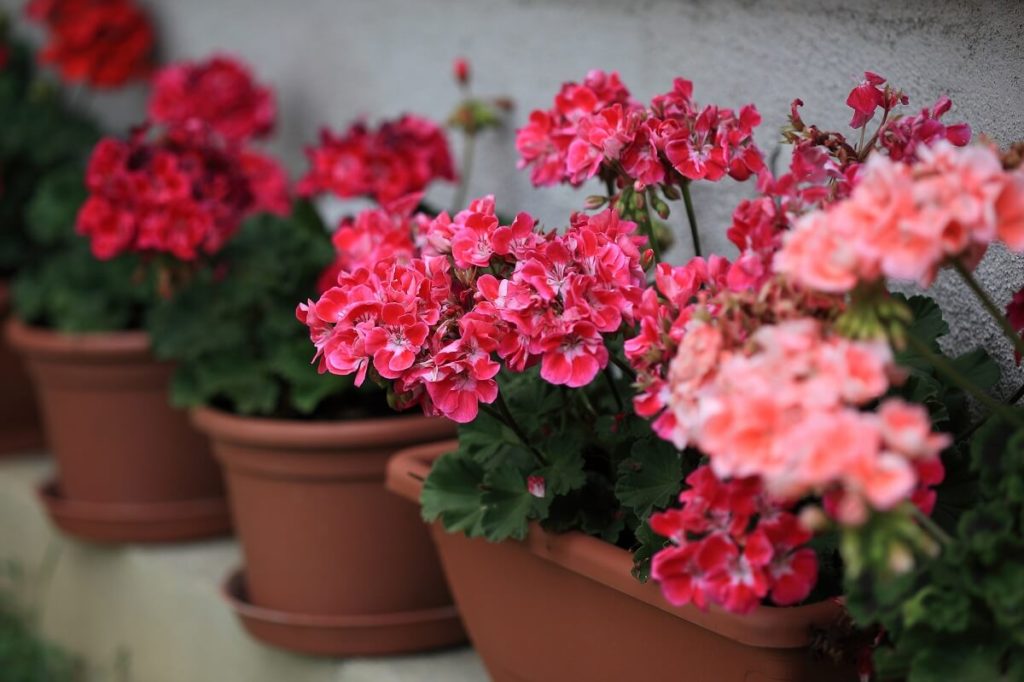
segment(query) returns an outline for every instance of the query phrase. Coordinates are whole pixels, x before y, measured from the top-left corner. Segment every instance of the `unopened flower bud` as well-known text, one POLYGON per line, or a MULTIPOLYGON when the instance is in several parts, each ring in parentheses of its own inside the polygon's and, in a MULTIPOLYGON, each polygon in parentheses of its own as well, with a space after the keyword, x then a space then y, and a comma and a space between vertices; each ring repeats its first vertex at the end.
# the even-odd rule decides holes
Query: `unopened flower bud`
POLYGON ((829 520, 822 508, 816 505, 809 505, 800 510, 798 518, 801 525, 809 531, 813 533, 819 532, 826 529, 830 524, 829 520))
POLYGON ((589 195, 584 202, 584 208, 587 210, 595 210, 602 207, 608 200, 607 197, 600 195, 589 195))
POLYGON ((904 574, 913 569, 915 563, 913 554, 907 546, 901 542, 895 542, 890 546, 887 563, 890 569, 897 574, 904 574))
POLYGON ((527 477, 527 487, 529 494, 535 497, 543 499, 546 493, 546 483, 544 477, 532 475, 527 477))
POLYGON ((470 78, 470 66, 468 60, 463 57, 457 57, 453 63, 453 73, 456 80, 459 85, 464 87, 468 85, 470 78))
POLYGON ((661 189, 663 194, 665 198, 671 201, 676 201, 681 198, 681 194, 678 188, 673 185, 663 185, 661 189))
POLYGON ((669 206, 652 192, 650 197, 651 203, 657 215, 664 220, 668 219, 670 212, 669 206))
POLYGON ((654 261, 654 253, 653 249, 646 249, 641 255, 640 265, 643 270, 647 270, 651 265, 654 261))

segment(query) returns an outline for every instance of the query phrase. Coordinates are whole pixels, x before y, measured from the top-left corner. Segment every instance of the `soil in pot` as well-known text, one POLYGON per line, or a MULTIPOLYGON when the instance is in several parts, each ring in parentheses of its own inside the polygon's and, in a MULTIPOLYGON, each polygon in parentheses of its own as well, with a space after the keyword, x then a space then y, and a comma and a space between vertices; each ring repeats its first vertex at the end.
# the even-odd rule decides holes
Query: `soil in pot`
MULTIPOLYGON (((825 628, 841 616, 841 608, 832 601, 791 608, 762 607, 742 617, 714 609, 705 613, 694 607, 675 608, 663 600, 655 583, 640 584, 630 574, 632 559, 627 551, 577 532, 553 536, 534 526, 525 542, 492 543, 446 532, 436 523, 432 532, 459 609, 471 639, 495 682, 546 682, 560 680, 618 681, 633 679, 648 671, 664 677, 699 682, 808 682, 856 680, 855 673, 814 658, 808 648, 814 628, 825 628)), ((432 460, 456 447, 455 441, 402 451, 389 464, 388 487, 416 503, 432 460)))
POLYGON ((204 407, 193 412, 194 423, 211 437, 216 457, 224 466, 233 513, 245 560, 245 571, 228 577, 224 591, 251 634, 270 644, 309 653, 340 655, 372 655, 414 651, 461 643, 465 638, 432 542, 415 509, 384 490, 387 459, 400 447, 452 437, 454 426, 448 422, 416 416, 326 422, 248 418, 204 407))
POLYGON ((168 541, 223 534, 231 528, 221 475, 205 438, 190 426, 186 412, 169 407, 167 392, 173 366, 153 359, 148 338, 142 331, 69 335, 27 326, 13 319, 7 324, 7 338, 25 359, 37 393, 49 443, 57 464, 57 482, 41 487, 40 495, 57 524, 74 535, 103 542, 168 541))
MULTIPOLYGON (((20 357, 14 351, 4 339, 0 338, 0 455, 20 453, 41 449, 44 445, 43 434, 30 379, 20 357)), ((10 313, 9 289, 6 282, 0 281, 0 323, 5 322, 10 313)))

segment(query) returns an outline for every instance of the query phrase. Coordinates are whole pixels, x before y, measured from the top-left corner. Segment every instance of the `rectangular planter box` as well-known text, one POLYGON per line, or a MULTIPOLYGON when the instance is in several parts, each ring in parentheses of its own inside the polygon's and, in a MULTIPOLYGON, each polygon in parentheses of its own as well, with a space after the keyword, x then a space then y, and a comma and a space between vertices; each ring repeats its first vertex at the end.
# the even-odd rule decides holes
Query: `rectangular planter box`
MULTIPOLYGON (((432 529, 455 600, 471 637, 494 682, 543 682, 560 680, 623 681, 649 676, 693 682, 811 682, 856 680, 854 672, 814 658, 808 648, 813 629, 826 627, 842 615, 841 605, 831 601, 790 608, 760 607, 750 615, 740 616, 713 608, 704 612, 692 606, 676 608, 664 601, 656 584, 641 584, 631 576, 632 556, 620 548, 580 533, 550 534, 535 525, 524 542, 493 543, 446 532, 436 523, 432 529)), ((395 455, 389 466, 388 488, 416 503, 432 461, 455 446, 452 442, 411 449, 395 455)))

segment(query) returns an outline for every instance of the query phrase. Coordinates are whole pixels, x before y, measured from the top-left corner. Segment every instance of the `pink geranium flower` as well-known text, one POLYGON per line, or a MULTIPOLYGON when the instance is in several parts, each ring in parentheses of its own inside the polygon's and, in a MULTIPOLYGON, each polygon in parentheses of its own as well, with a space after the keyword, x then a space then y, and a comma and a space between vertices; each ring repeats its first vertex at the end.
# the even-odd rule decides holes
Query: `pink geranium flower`
POLYGON ((359 384, 368 376, 390 385, 396 405, 420 405, 427 414, 441 414, 460 423, 474 420, 481 404, 493 403, 499 394, 495 377, 503 366, 516 373, 538 363, 543 380, 576 388, 590 383, 610 360, 605 334, 617 333, 624 323, 632 322, 644 280, 636 226, 609 211, 595 216, 575 215, 564 233, 538 231, 533 217, 521 212, 510 225, 500 225, 492 196, 477 199, 453 218, 444 213, 433 219, 407 217, 414 202, 403 199, 401 206, 369 210, 344 223, 334 240, 342 254, 331 275, 335 279, 315 303, 300 305, 297 315, 309 328, 322 371, 355 376, 359 384))
POLYGON ((920 160, 909 166, 877 154, 869 160, 850 196, 827 210, 809 214, 799 220, 775 260, 775 267, 798 283, 819 291, 842 292, 851 290, 858 282, 875 280, 881 276, 929 285, 942 265, 951 258, 973 265, 991 242, 1000 238, 1013 250, 1024 250, 1024 175, 1019 171, 1004 171, 994 150, 980 145, 958 149, 944 140, 920 151, 920 160))

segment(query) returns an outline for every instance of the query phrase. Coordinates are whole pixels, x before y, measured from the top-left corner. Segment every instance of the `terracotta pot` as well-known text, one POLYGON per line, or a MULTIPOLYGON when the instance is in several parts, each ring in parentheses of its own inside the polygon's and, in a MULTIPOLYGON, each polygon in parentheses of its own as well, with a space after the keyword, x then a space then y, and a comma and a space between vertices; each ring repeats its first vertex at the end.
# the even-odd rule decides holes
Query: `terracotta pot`
MULTIPOLYGON (((750 615, 740 616, 713 608, 705 613, 694 607, 673 607, 663 600, 655 583, 640 584, 630 574, 632 562, 628 552, 582 533, 550 534, 534 525, 525 542, 492 543, 446 532, 436 523, 431 529, 468 634, 495 682, 545 682, 559 680, 617 681, 635 679, 641 670, 656 671, 658 675, 696 682, 809 682, 855 680, 856 674, 813 659, 807 648, 813 627, 825 627, 841 615, 841 607, 831 601, 791 608, 760 607, 750 615)), ((388 488, 417 503, 432 461, 457 446, 455 441, 405 450, 389 462, 388 488)))
POLYGON ((245 560, 245 573, 230 576, 224 589, 252 635, 277 646, 312 653, 340 655, 399 653, 454 644, 465 638, 430 537, 414 508, 385 491, 384 482, 388 457, 404 446, 452 437, 455 427, 450 422, 415 416, 353 421, 317 422, 247 418, 204 407, 193 412, 194 424, 211 437, 215 454, 225 468, 231 504, 245 560))
POLYGON ((231 530, 220 470, 210 454, 207 441, 189 425, 186 412, 169 407, 167 392, 173 366, 153 359, 147 334, 140 332, 65 334, 27 326, 13 318, 7 325, 7 340, 25 359, 36 388, 49 442, 57 464, 57 482, 44 485, 39 491, 56 523, 70 533, 98 541, 167 541, 221 534, 231 530))
MULTIPOLYGON (((21 360, 4 339, 0 339, 0 408, 0 455, 40 449, 44 446, 44 439, 30 380, 21 360)), ((10 313, 10 301, 8 284, 0 280, 0 322, 6 321, 10 313)))

